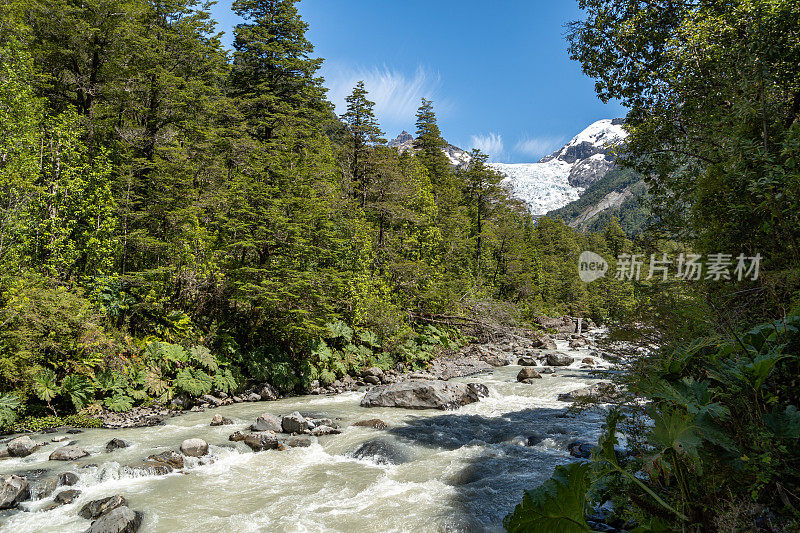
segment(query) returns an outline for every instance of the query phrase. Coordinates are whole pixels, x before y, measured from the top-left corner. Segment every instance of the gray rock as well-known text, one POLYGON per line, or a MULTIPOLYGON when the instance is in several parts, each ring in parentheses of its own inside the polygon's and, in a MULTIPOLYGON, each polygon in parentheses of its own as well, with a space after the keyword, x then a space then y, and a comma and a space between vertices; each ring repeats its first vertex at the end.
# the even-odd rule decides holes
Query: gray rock
POLYGON ((493 367, 497 367, 508 366, 509 362, 506 356, 499 354, 491 354, 481 357, 481 360, 487 363, 493 367))
POLYGON ((51 442, 56 443, 63 442, 68 440, 68 437, 63 435, 61 436, 52 437, 51 442))
POLYGON ((579 441, 575 441, 568 444, 567 448, 570 453, 570 455, 577 458, 588 459, 591 457, 591 452, 595 446, 591 444, 579 441))
POLYGON ((59 492, 54 498, 54 502, 60 504, 67 504, 71 503, 81 494, 81 490, 70 489, 59 492))
POLYGON ((143 518, 140 512, 133 511, 126 506, 120 506, 111 510, 94 521, 86 533, 135 533, 139 528, 143 518))
POLYGON ((368 392, 360 403, 362 407, 396 407, 412 409, 455 409, 464 405, 478 401, 485 390, 480 387, 472 386, 462 383, 450 382, 439 380, 432 380, 428 381, 409 381, 376 387, 368 392))
POLYGON ((229 441, 236 442, 244 441, 247 435, 240 431, 236 431, 228 437, 229 441))
POLYGON ((169 450, 161 453, 152 455, 147 457, 144 462, 159 471, 163 471, 167 467, 169 473, 174 469, 182 469, 184 466, 184 459, 182 455, 174 451, 169 450))
POLYGON ((279 432, 283 431, 281 419, 275 415, 270 413, 264 413, 257 418, 254 424, 250 426, 251 431, 257 432, 268 431, 279 432))
POLYGON ((85 519, 95 519, 105 514, 114 509, 127 505, 125 498, 119 495, 112 496, 89 502, 82 507, 78 513, 78 515, 85 519))
POLYGON ((13 475, 8 475, 0 476, 0 509, 8 509, 15 508, 21 502, 30 498, 30 488, 27 478, 13 475))
POLYGON ((363 377, 363 381, 368 384, 377 385, 381 385, 382 381, 379 377, 370 375, 363 377))
POLYGON ((284 441, 286 446, 293 447, 309 447, 311 444, 311 440, 307 437, 292 437, 284 441))
POLYGON ((335 427, 324 425, 320 425, 313 428, 310 433, 313 436, 323 436, 327 435, 340 434, 341 430, 335 427))
POLYGON ((521 369, 517 376, 517 380, 521 382, 526 380, 533 379, 540 379, 541 375, 532 367, 527 366, 521 369))
POLYGON ((520 358, 519 359, 517 363, 517 364, 521 366, 536 366, 536 359, 530 356, 524 356, 520 358))
POLYGON ((202 457, 208 453, 209 446, 207 442, 202 439, 196 438, 191 438, 183 441, 180 447, 180 450, 183 455, 191 457, 202 457))
POLYGON ((9 455, 13 457, 25 457, 33 453, 39 445, 29 436, 21 436, 10 441, 7 446, 9 455))
POLYGON ((541 374, 554 374, 555 372, 553 368, 549 367, 543 367, 536 370, 541 374))
POLYGON ((51 476, 38 483, 35 493, 38 499, 42 499, 52 494, 55 490, 60 484, 59 480, 59 476, 51 476))
POLYGON ((272 431, 251 433, 245 437, 244 442, 253 450, 257 452, 265 450, 278 448, 279 443, 276 434, 272 431))
POLYGON ((282 418, 282 428, 285 433, 303 433, 309 430, 311 426, 307 420, 298 412, 293 413, 282 418))
POLYGON ((579 338, 572 339, 569 344, 570 348, 580 348, 584 347, 588 345, 588 342, 582 337, 577 337, 579 338))
POLYGON ((106 445, 106 452, 111 452, 117 449, 127 448, 129 445, 126 441, 118 438, 112 438, 106 445))
POLYGON ((49 456, 49 460, 68 461, 72 461, 91 455, 81 448, 76 446, 64 446, 53 451, 49 456))
POLYGON ((261 401, 261 397, 259 394, 255 393, 251 393, 245 397, 245 401, 250 402, 254 402, 261 401))
POLYGON ((337 428, 340 426, 335 421, 329 418, 318 418, 316 419, 311 419, 310 421, 314 428, 321 426, 328 426, 333 428, 337 428))
POLYGON ((597 401, 605 403, 609 403, 614 401, 618 395, 618 391, 614 385, 610 383, 596 383, 596 384, 572 391, 567 393, 558 394, 558 400, 563 401, 574 401, 583 398, 591 398, 597 401))
POLYGON ((567 366, 571 365, 574 361, 573 357, 562 353, 556 352, 546 354, 546 364, 550 366, 567 366))
POLYGON ((213 416, 209 426, 214 426, 229 425, 233 424, 233 420, 229 418, 224 417, 219 414, 213 416))
POLYGON ((389 427, 386 423, 381 420, 376 418, 377 419, 372 419, 355 422, 353 426, 363 427, 367 427, 375 429, 383 430, 389 427))
POLYGON ((367 441, 360 445, 355 451, 351 453, 352 457, 369 460, 379 464, 400 464, 409 461, 407 454, 395 442, 382 438, 367 441))
POLYGON ((79 479, 78 475, 72 472, 64 472, 58 475, 58 484, 65 486, 72 486, 76 484, 79 479))
POLYGON ((280 395, 279 391, 276 388, 269 384, 265 383, 259 390, 257 394, 259 395, 261 400, 266 401, 273 401, 279 399, 280 395))
POLYGON ((212 395, 208 394, 205 395, 201 396, 200 401, 207 403, 212 406, 216 407, 222 404, 222 400, 212 395))

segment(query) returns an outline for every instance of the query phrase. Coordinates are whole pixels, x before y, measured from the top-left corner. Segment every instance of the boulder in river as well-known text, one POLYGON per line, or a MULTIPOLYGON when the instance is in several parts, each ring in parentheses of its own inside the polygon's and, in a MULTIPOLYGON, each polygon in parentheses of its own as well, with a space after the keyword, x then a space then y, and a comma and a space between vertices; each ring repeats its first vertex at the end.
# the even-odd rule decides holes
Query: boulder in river
POLYGON ((388 439, 382 438, 375 438, 367 441, 360 445, 356 450, 352 452, 351 456, 360 459, 365 459, 380 464, 400 464, 408 461, 407 455, 398 444, 388 439))
POLYGON ((0 476, 0 509, 8 509, 15 508, 21 502, 30 498, 30 488, 27 478, 13 475, 8 475, 0 476))
POLYGON ((520 382, 532 379, 540 379, 541 376, 533 367, 527 366, 521 369, 517 376, 517 381, 521 381, 520 382))
POLYGON ((246 434, 240 431, 235 432, 229 436, 228 440, 234 442, 239 442, 245 440, 246 436, 246 434))
POLYGON ((82 507, 78 513, 78 515, 85 519, 95 519, 118 507, 126 506, 127 504, 125 498, 119 495, 112 496, 89 502, 82 507))
POLYGON ((533 340, 533 347, 548 350, 556 350, 557 346, 553 338, 548 335, 543 335, 533 340))
POLYGON ((485 386, 477 384, 468 384, 438 380, 428 381, 409 381, 376 387, 368 392, 360 403, 362 407, 396 407, 412 409, 455 409, 467 404, 479 401, 480 398, 489 394, 485 386))
POLYGON ((530 356, 524 356, 519 358, 517 364, 521 366, 536 366, 536 359, 530 356))
POLYGON ((164 471, 170 472, 175 469, 182 469, 184 466, 184 459, 182 455, 174 451, 170 450, 161 453, 148 456, 145 460, 144 463, 148 466, 155 469, 157 473, 164 471))
POLYGON ((541 374, 554 374, 555 372, 553 368, 549 367, 543 367, 536 370, 541 374))
POLYGON ((245 437, 244 441, 252 450, 257 452, 277 448, 279 443, 276 434, 272 431, 265 431, 263 432, 257 432, 249 434, 245 437))
POLYGON ((292 414, 284 416, 282 419, 282 430, 287 433, 303 433, 309 430, 311 426, 307 420, 298 412, 293 412, 292 414))
POLYGON ((296 437, 291 437, 282 442, 289 447, 309 447, 311 444, 311 440, 307 437, 300 436, 296 437))
POLYGON ((76 446, 69 445, 57 449, 52 452, 49 457, 49 460, 68 461, 76 460, 91 455, 81 448, 76 446))
POLYGON ((336 427, 325 425, 318 425, 313 428, 309 433, 313 436, 321 436, 338 434, 342 433, 340 429, 336 427))
POLYGON ((119 506, 102 515, 92 523, 86 533, 135 533, 139 528, 141 524, 143 516, 140 512, 132 510, 126 506, 119 506))
POLYGON ((233 420, 229 418, 224 417, 219 414, 217 414, 212 417, 211 423, 210 421, 210 426, 214 426, 229 425, 233 424, 233 420))
POLYGON ((265 383, 258 389, 257 393, 262 401, 272 401, 276 400, 280 397, 280 393, 276 388, 269 384, 265 383))
POLYGON ((70 504, 81 494, 80 490, 71 489, 67 489, 58 493, 54 498, 54 502, 58 504, 70 504))
POLYGON ((546 354, 546 364, 550 366, 567 366, 571 365, 574 361, 574 357, 562 353, 556 352, 546 354))
POLYGON ((106 445, 106 452, 110 453, 111 452, 117 449, 127 448, 130 445, 125 441, 118 438, 112 438, 106 445))
POLYGON ((596 384, 581 388, 567 393, 558 394, 558 400, 563 401, 574 401, 583 398, 591 398, 597 401, 605 403, 609 403, 614 401, 618 394, 616 387, 610 383, 596 383, 596 384))
POLYGON ((584 459, 588 459, 591 457, 591 453, 595 445, 579 441, 575 441, 568 444, 567 448, 571 456, 578 458, 584 459))
POLYGON ((255 432, 268 431, 279 432, 283 431, 281 419, 276 415, 269 413, 264 413, 257 418, 254 424, 251 425, 250 429, 255 432))
POLYGON ((9 442, 7 446, 9 455, 12 457, 25 457, 33 453, 39 445, 30 437, 26 435, 14 439, 9 442))
POLYGON ((207 442, 199 438, 191 438, 183 441, 180 447, 180 450, 183 455, 191 457, 201 457, 207 454, 209 447, 207 442))
POLYGON ((389 427, 386 423, 379 419, 375 418, 376 419, 370 419, 356 422, 352 425, 360 427, 369 427, 375 429, 383 430, 389 427))

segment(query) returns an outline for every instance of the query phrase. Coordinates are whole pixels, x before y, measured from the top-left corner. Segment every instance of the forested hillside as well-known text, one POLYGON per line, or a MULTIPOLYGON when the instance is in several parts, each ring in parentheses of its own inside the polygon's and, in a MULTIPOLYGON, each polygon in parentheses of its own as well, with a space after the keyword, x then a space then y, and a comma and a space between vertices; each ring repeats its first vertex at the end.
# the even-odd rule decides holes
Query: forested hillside
POLYGON ((478 302, 510 302, 519 321, 549 310, 609 319, 628 309, 634 300, 631 285, 610 279, 586 286, 577 278, 577 256, 583 248, 616 253, 632 245, 619 231, 583 235, 551 220, 535 225, 526 211, 498 187, 501 176, 486 166, 486 157, 476 152, 470 165, 457 171, 448 162, 432 102, 423 99, 416 117, 416 155, 387 147, 363 83, 354 87, 343 116, 336 116, 318 72, 323 60, 315 56, 294 0, 236 0, 232 9, 247 22, 234 27, 233 51, 224 49, 205 4, 184 0, 157 2, 138 0, 91 0, 77 4, 60 0, 3 0, 0 33, 0 384, 3 423, 24 415, 65 414, 94 405, 121 411, 139 403, 167 402, 178 396, 237 390, 251 380, 267 380, 287 392, 306 390, 315 382, 328 383, 365 365, 418 367, 458 336, 441 316, 470 316, 478 302))

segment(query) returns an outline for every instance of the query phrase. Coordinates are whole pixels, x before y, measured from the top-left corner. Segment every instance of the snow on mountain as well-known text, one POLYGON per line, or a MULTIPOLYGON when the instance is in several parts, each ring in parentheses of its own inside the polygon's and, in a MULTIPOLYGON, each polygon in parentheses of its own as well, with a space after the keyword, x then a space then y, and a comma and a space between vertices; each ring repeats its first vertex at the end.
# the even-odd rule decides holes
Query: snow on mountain
MULTIPOLYGON (((455 167, 461 167, 470 161, 471 157, 469 153, 451 144, 447 144, 442 150, 448 159, 451 165, 455 167)), ((409 150, 416 151, 413 144, 414 140, 413 136, 404 130, 393 140, 387 143, 388 147, 393 147, 402 152, 409 150)))
POLYGON ((543 215, 550 211, 560 208, 577 199, 588 186, 604 176, 614 165, 613 147, 627 136, 620 119, 604 119, 590 125, 559 150, 535 163, 508 164, 498 163, 490 163, 491 167, 507 175, 502 184, 510 189, 512 195, 526 203, 533 215, 543 215))

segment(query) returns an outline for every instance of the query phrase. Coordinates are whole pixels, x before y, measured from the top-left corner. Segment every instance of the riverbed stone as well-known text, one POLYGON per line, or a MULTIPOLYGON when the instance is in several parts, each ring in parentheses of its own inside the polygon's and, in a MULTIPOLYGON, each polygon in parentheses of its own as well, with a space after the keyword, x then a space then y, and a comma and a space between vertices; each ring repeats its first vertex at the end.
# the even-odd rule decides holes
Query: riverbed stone
POLYGON ((272 431, 277 433, 283 431, 281 419, 276 415, 269 413, 262 413, 250 427, 251 431, 257 432, 268 431, 272 431))
POLYGON ((533 367, 527 366, 521 369, 517 376, 517 381, 521 382, 532 379, 539 379, 542 377, 533 367))
POLYGON ((39 445, 28 435, 24 436, 18 437, 10 441, 7 446, 9 455, 13 457, 25 457, 33 453, 39 445))
POLYGON ((140 527, 143 517, 142 513, 132 510, 126 506, 120 506, 111 510, 94 521, 86 533, 135 533, 140 527))
POLYGON ((291 437, 285 440, 284 442, 287 446, 292 447, 309 447, 311 444, 311 440, 307 437, 300 436, 296 437, 291 437))
POLYGON ((273 386, 265 382, 262 386, 260 386, 257 393, 262 401, 272 401, 276 400, 280 398, 280 394, 278 390, 273 386))
POLYGON ((324 425, 320 425, 315 427, 309 432, 313 436, 320 436, 340 434, 341 430, 336 427, 324 425))
POLYGON ((208 454, 209 444, 201 438, 191 438, 183 441, 180 447, 180 450, 183 455, 191 457, 201 457, 208 454))
POLYGON ((395 442, 385 438, 375 438, 367 441, 361 444, 356 450, 351 453, 351 457, 368 460, 380 464, 400 464, 408 461, 408 457, 404 450, 395 442))
POLYGON ((546 364, 549 366, 567 366, 571 365, 574 361, 573 357, 559 352, 555 352, 546 354, 546 364))
POLYGON ((568 444, 567 448, 571 456, 578 458, 585 459, 590 459, 592 450, 595 446, 591 444, 580 441, 574 441, 568 444))
POLYGON ((553 368, 549 367, 540 367, 542 368, 537 368, 537 372, 539 372, 539 374, 554 374, 555 372, 553 368))
POLYGON ((171 450, 169 450, 158 454, 154 454, 147 457, 144 462, 151 465, 153 467, 168 467, 170 472, 174 469, 182 469, 184 466, 184 458, 181 454, 171 450))
POLYGON ((386 423, 379 419, 375 418, 373 419, 358 421, 353 424, 354 426, 363 427, 367 427, 375 429, 383 430, 389 427, 386 423))
POLYGON ((49 460, 68 461, 76 460, 91 455, 80 447, 68 445, 57 449, 52 452, 49 457, 49 460))
POLYGON ((8 509, 15 508, 21 502, 30 498, 30 488, 27 478, 13 475, 8 475, 0 476, 0 509, 8 509))
POLYGON ((535 358, 530 356, 524 356, 519 358, 517 364, 521 366, 536 366, 537 362, 535 358))
POLYGON ((566 393, 562 393, 558 395, 558 400, 563 401, 575 401, 584 398, 591 398, 597 401, 605 403, 609 403, 614 401, 618 395, 618 391, 614 385, 610 383, 596 383, 596 384, 585 387, 566 393))
POLYGON ((85 519, 95 519, 105 514, 114 509, 127 505, 125 498, 120 495, 116 495, 96 500, 94 500, 86 504, 79 510, 78 515, 85 519))
POLYGON ((111 452, 117 449, 127 448, 129 445, 126 441, 118 438, 112 438, 106 445, 106 452, 111 452))
POLYGON ((477 401, 489 391, 474 384, 468 384, 438 380, 431 380, 427 381, 409 381, 376 387, 368 392, 360 403, 362 407, 395 407, 411 409, 454 409, 477 401))
POLYGON ((294 412, 289 415, 284 416, 282 419, 282 430, 287 433, 303 433, 307 431, 311 428, 311 424, 298 412, 294 412))
POLYGON ((54 502, 58 504, 70 504, 81 494, 81 490, 72 489, 68 489, 58 493, 54 498, 54 502))
POLYGON ((219 414, 215 414, 210 423, 210 426, 214 426, 229 425, 233 424, 233 420, 229 418, 223 416, 219 414))
POLYGON ((246 434, 241 431, 236 431, 228 437, 228 440, 234 442, 239 442, 245 440, 246 436, 246 434))
POLYGON ((265 431, 261 432, 257 432, 249 434, 245 437, 244 441, 252 450, 257 452, 272 449, 277 449, 279 442, 275 432, 271 431, 265 431))

